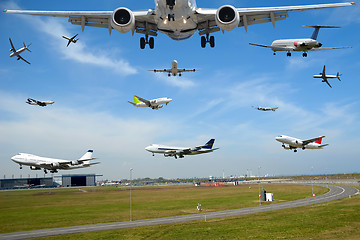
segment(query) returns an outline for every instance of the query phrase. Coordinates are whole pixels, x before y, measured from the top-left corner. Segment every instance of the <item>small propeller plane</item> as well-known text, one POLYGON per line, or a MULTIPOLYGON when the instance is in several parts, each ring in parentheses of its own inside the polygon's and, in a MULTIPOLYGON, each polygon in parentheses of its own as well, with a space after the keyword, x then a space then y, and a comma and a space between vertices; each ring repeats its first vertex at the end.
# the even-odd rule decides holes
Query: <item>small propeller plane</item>
POLYGON ((329 86, 331 88, 333 87, 329 84, 328 79, 331 78, 336 78, 340 81, 341 81, 340 79, 340 75, 338 71, 336 75, 326 75, 325 70, 325 65, 324 65, 322 73, 318 73, 321 75, 314 75, 313 78, 321 78, 323 79, 322 82, 326 82, 329 86))
POLYGON ((28 98, 26 103, 27 103, 31 105, 36 105, 41 106, 43 107, 53 103, 55 102, 51 100, 45 101, 39 101, 34 99, 28 98))
POLYGON ((294 152, 297 152, 297 148, 302 148, 303 150, 308 149, 321 149, 326 146, 328 146, 328 144, 323 144, 322 146, 322 139, 326 136, 321 136, 314 138, 306 140, 302 140, 284 135, 281 135, 275 138, 275 139, 280 142, 283 143, 282 146, 285 150, 294 150, 294 152))
POLYGON ((32 44, 30 43, 27 47, 23 42, 24 47, 20 49, 16 50, 12 42, 11 38, 9 38, 10 43, 11 45, 11 49, 9 50, 13 53, 10 54, 10 57, 17 57, 17 60, 21 60, 20 59, 29 64, 32 64, 26 60, 22 57, 19 55, 26 50, 30 52, 32 52, 27 48, 32 44))
POLYGON ((63 38, 68 40, 67 47, 69 46, 71 42, 74 43, 76 43, 79 39, 80 38, 76 39, 74 38, 76 38, 78 34, 74 35, 74 36, 70 38, 66 36, 62 36, 63 38))
POLYGON ((201 70, 199 69, 184 69, 178 68, 178 64, 177 60, 173 60, 172 63, 172 68, 170 69, 159 69, 149 70, 147 71, 152 71, 156 73, 157 72, 164 72, 168 73, 169 78, 171 75, 174 76, 178 75, 181 76, 183 72, 195 72, 201 70))
POLYGON ((172 101, 172 99, 167 97, 154 99, 151 100, 147 100, 143 98, 136 96, 134 96, 134 102, 127 101, 131 104, 137 107, 150 107, 150 108, 158 110, 158 109, 163 107, 163 104, 167 104, 172 101))
POLYGON ((256 109, 262 111, 275 111, 279 108, 276 106, 268 107, 264 107, 258 106, 256 107, 252 106, 256 109))
POLYGON ((350 47, 333 47, 321 48, 323 44, 319 42, 316 40, 319 32, 320 28, 339 28, 341 27, 331 26, 321 26, 317 25, 315 26, 311 26, 303 25, 303 27, 307 27, 314 28, 314 31, 311 37, 312 38, 300 39, 284 39, 276 40, 270 45, 272 46, 250 43, 249 44, 251 45, 269 48, 275 53, 273 53, 275 56, 277 51, 287 51, 287 56, 291 56, 291 51, 298 51, 303 52, 303 57, 307 57, 307 53, 308 51, 312 51, 329 50, 335 49, 352 48, 350 47))
POLYGON ((149 146, 146 147, 145 150, 150 152, 153 153, 153 157, 155 153, 164 154, 165 158, 166 157, 174 156, 176 160, 178 158, 176 157, 183 158, 185 154, 186 155, 194 155, 212 152, 220 148, 213 148, 214 143, 216 139, 211 139, 204 145, 191 148, 177 147, 171 147, 163 145, 153 144, 149 146))

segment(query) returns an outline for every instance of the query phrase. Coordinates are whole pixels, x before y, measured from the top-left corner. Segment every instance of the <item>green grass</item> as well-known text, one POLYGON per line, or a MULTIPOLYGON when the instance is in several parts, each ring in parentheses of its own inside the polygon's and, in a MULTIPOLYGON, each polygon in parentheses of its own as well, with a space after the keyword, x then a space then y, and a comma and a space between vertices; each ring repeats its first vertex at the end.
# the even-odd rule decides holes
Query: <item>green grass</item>
MULTIPOLYGON (((98 187, 96 188, 83 188, 88 192, 83 192, 78 189, 62 189, 19 191, 6 191, 0 192, 0 233, 58 227, 74 226, 79 225, 112 222, 129 221, 129 190, 124 188, 106 187, 98 187)), ((133 189, 133 220, 198 213, 196 208, 198 201, 202 204, 203 212, 258 206, 258 186, 240 185, 242 186, 210 187, 176 186, 168 187, 143 187, 133 189)), ((274 193, 275 203, 311 197, 311 186, 281 185, 263 185, 267 192, 274 193)), ((327 189, 319 187, 314 187, 314 191, 318 194, 326 193, 327 189)))
POLYGON ((355 197, 314 205, 290 209, 287 209, 238 217, 222 219, 213 219, 206 222, 202 221, 198 221, 179 224, 174 224, 137 228, 97 232, 82 234, 65 235, 47 238, 52 240, 65 239, 77 240, 78 239, 129 239, 133 240, 142 239, 210 239, 297 239, 295 240, 310 239, 324 240, 333 239, 346 239, 351 240, 360 239, 360 195, 355 196, 355 197))

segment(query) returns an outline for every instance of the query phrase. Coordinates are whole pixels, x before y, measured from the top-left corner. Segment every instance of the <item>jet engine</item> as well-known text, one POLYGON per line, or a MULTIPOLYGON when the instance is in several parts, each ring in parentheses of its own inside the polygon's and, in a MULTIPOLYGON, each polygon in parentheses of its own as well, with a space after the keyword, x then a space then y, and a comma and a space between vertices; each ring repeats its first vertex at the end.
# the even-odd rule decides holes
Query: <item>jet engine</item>
POLYGON ((30 169, 33 170, 41 170, 41 168, 33 166, 30 166, 30 169))
POLYGON ((50 164, 52 165, 51 166, 54 168, 59 167, 61 165, 59 163, 55 162, 50 164))
POLYGON ((79 163, 77 160, 75 161, 71 161, 71 165, 78 165, 79 163))
POLYGON ((282 145, 282 147, 286 150, 290 150, 292 148, 288 145, 282 145))
POLYGON ((168 154, 164 154, 165 157, 170 157, 172 155, 168 154))
POLYGON ((232 30, 239 25, 240 19, 239 15, 237 11, 233 6, 229 5, 224 5, 219 8, 216 13, 216 18, 215 18, 217 26, 221 29, 223 30, 230 31, 232 30))
POLYGON ((133 12, 126 8, 122 7, 117 9, 112 13, 111 20, 111 26, 116 30, 122 33, 126 33, 135 28, 135 18, 133 12))

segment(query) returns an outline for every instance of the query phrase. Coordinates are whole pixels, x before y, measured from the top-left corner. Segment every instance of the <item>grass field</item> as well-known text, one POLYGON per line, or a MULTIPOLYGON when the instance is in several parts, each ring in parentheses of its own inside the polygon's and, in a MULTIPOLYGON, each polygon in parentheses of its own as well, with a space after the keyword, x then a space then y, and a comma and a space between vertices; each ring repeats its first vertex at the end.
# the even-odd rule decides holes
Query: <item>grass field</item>
POLYGON ((238 217, 222 219, 213 219, 206 222, 202 221, 198 221, 179 224, 155 226, 111 231, 106 231, 83 234, 64 235, 56 237, 46 238, 51 240, 66 239, 74 240, 83 239, 125 239, 137 240, 140 239, 206 239, 291 239, 300 240, 307 239, 326 240, 337 239, 356 240, 360 239, 360 195, 354 197, 315 205, 281 210, 238 217))
MULTIPOLYGON (((123 221, 129 221, 129 189, 112 187, 81 188, 64 189, 29 190, 21 191, 6 191, 0 192, 0 233, 79 225, 123 221)), ((138 187, 133 189, 133 220, 198 213, 196 207, 198 202, 202 204, 203 212, 258 206, 258 185, 240 185, 240 186, 210 187, 177 186, 163 187, 138 187)), ((275 203, 311 197, 311 186, 283 185, 262 185, 267 191, 274 193, 275 203)), ((327 188, 314 187, 314 193, 321 194, 326 192, 327 188)))

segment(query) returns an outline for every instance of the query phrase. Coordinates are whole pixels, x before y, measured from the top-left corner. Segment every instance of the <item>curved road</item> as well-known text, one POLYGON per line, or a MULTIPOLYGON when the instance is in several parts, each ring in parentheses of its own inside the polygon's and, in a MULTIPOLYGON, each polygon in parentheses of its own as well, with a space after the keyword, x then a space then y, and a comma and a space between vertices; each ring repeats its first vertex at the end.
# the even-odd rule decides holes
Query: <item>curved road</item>
POLYGON ((30 231, 8 233, 0 234, 0 239, 9 240, 34 238, 45 237, 49 236, 69 234, 109 230, 147 226, 166 224, 172 224, 176 223, 208 219, 230 217, 269 211, 290 208, 298 207, 315 204, 336 200, 348 197, 359 193, 358 189, 351 187, 343 186, 329 185, 329 192, 316 197, 303 199, 281 203, 255 207, 206 213, 186 215, 151 219, 140 220, 128 222, 121 222, 98 224, 59 228, 45 229, 30 231))

